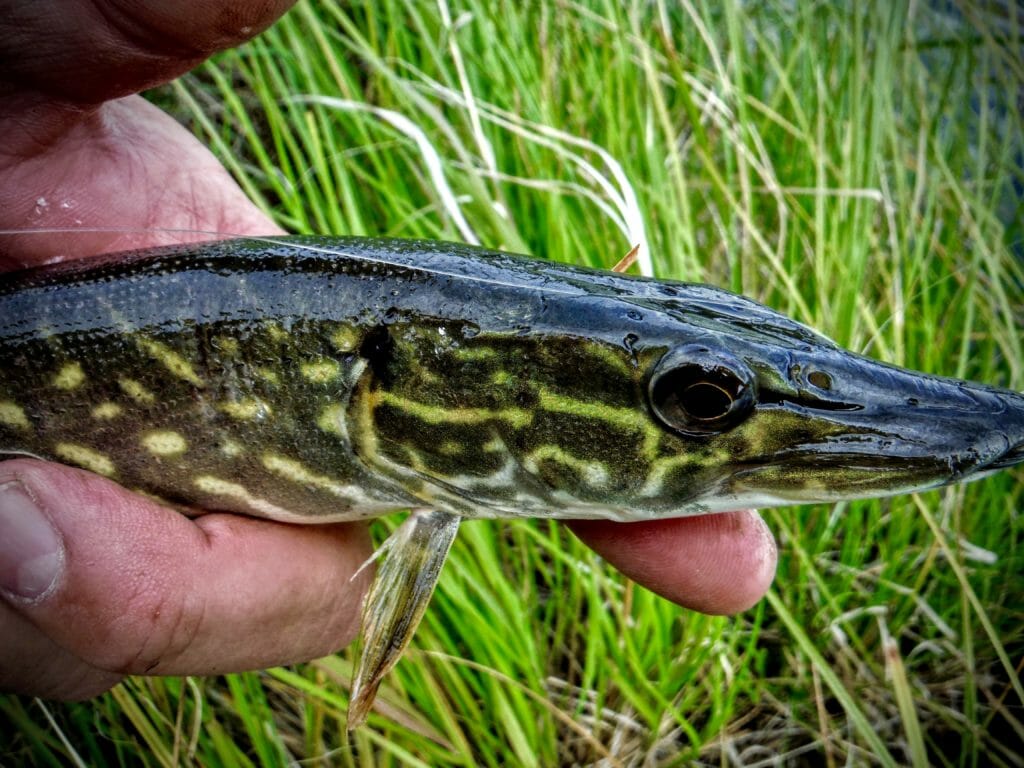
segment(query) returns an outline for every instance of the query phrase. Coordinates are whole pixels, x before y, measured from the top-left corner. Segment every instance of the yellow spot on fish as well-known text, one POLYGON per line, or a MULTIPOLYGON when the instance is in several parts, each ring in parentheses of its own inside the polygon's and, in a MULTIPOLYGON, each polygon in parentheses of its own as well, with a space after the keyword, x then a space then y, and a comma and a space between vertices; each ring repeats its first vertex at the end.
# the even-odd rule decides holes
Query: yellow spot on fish
POLYGON ((592 487, 598 487, 606 485, 608 481, 608 475, 607 468, 600 462, 581 459, 572 455, 559 446, 553 445, 545 445, 536 449, 525 457, 524 465, 530 472, 537 473, 540 461, 553 461, 566 466, 576 471, 586 483, 592 487))
POLYGON ((93 418, 100 420, 108 420, 118 417, 122 412, 122 407, 116 403, 110 402, 104 402, 94 407, 91 412, 93 418))
POLYGON ((550 412, 560 413, 604 422, 624 431, 642 434, 644 456, 652 460, 662 437, 662 431, 648 420, 639 415, 634 408, 612 406, 600 403, 572 398, 542 389, 539 393, 539 404, 541 408, 550 412))
POLYGON ((345 427, 345 410, 342 405, 336 404, 325 408, 320 415, 316 423, 319 429, 325 432, 347 439, 347 431, 345 427))
POLYGON ((497 356, 497 352, 494 348, 486 346, 476 346, 463 348, 458 350, 457 355, 460 359, 467 360, 478 360, 491 359, 497 356))
POLYGON ((236 356, 239 350, 239 345, 236 338, 228 336, 219 336, 215 338, 215 345, 219 352, 227 356, 236 356))
POLYGON ((313 384, 325 384, 337 378, 340 374, 340 367, 337 362, 327 359, 321 359, 316 361, 301 363, 300 370, 303 377, 313 384))
POLYGON ((242 445, 233 439, 227 438, 222 441, 219 446, 220 453, 229 458, 234 458, 244 453, 244 449, 242 445))
POLYGON ((203 387, 204 383, 195 372, 191 364, 178 353, 163 343, 143 337, 135 339, 138 347, 163 365, 174 377, 187 381, 197 387, 203 387))
POLYGON ((404 446, 407 459, 406 459, 411 469, 412 469, 418 473, 426 473, 427 469, 427 465, 419 452, 409 446, 404 446))
POLYGON ((23 409, 15 403, 11 401, 0 401, 0 424, 16 428, 27 429, 32 427, 23 409))
POLYGON ((463 446, 459 443, 455 441, 443 441, 438 448, 440 454, 450 456, 457 456, 462 454, 463 450, 463 446))
POLYGON ((249 398, 237 401, 227 401, 220 404, 218 408, 230 417, 239 421, 245 421, 262 420, 271 415, 271 409, 268 404, 256 398, 249 398))
POLYGON ((680 454, 658 459, 652 463, 644 485, 639 492, 640 497, 654 497, 662 492, 665 480, 673 470, 691 466, 699 467, 708 461, 704 458, 693 454, 680 454))
POLYGON ((377 394, 379 404, 388 404, 398 408, 429 424, 478 424, 490 421, 504 421, 515 427, 523 427, 532 423, 533 415, 529 411, 518 408, 490 409, 482 408, 451 408, 423 403, 407 399, 386 391, 382 391, 377 394))
POLYGON ((492 383, 498 386, 502 386, 509 382, 511 375, 507 371, 499 370, 494 373, 491 378, 492 383))
POLYGON ((287 331, 283 330, 280 326, 275 323, 268 323, 265 328, 267 333, 272 340, 279 342, 287 339, 289 335, 287 331))
POLYGON ((280 378, 276 370, 266 367, 260 367, 256 369, 256 374, 266 382, 275 386, 280 383, 280 378))
POLYGON ((100 452, 78 444, 62 442, 55 445, 54 452, 61 459, 101 475, 112 477, 115 473, 115 466, 109 458, 100 452))
POLYGON ((133 379, 123 377, 118 379, 118 384, 124 393, 137 402, 143 404, 151 404, 155 402, 155 396, 139 382, 133 379))
POLYGON ((145 434, 142 438, 142 445, 151 453, 158 456, 172 456, 184 453, 188 447, 187 440, 180 434, 171 430, 155 430, 145 434))
POLYGON ((350 352, 355 350, 359 342, 359 337, 354 329, 347 327, 340 327, 331 335, 330 340, 331 344, 338 350, 342 352, 350 352))
POLYGON ((86 378, 81 366, 79 362, 68 362, 61 369, 54 377, 52 381, 53 386, 65 390, 73 390, 82 384, 86 378))
POLYGON ((615 368, 617 373, 624 374, 628 377, 632 377, 639 374, 639 369, 632 368, 620 349, 616 349, 600 344, 591 346, 589 353, 601 359, 610 367, 615 368))
POLYGON ((210 475, 200 475, 193 480, 194 484, 201 492, 230 499, 239 503, 250 510, 275 519, 286 519, 294 516, 287 511, 261 498, 252 496, 244 486, 210 475))
POLYGON ((265 454, 262 463, 266 469, 296 483, 321 489, 342 497, 346 497, 352 492, 353 488, 340 484, 328 477, 314 473, 299 462, 277 454, 265 454))

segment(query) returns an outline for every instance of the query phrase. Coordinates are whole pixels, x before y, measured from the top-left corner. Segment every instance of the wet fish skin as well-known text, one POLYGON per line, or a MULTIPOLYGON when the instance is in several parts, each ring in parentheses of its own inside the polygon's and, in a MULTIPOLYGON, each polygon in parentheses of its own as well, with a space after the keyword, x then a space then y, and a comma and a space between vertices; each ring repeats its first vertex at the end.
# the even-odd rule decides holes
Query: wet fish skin
POLYGON ((1024 399, 1014 392, 904 371, 848 352, 809 329, 761 305, 717 288, 629 277, 446 243, 289 237, 244 239, 105 256, 0 276, 0 450, 80 465, 179 507, 219 509, 291 521, 359 519, 415 505, 472 517, 538 516, 651 519, 735 508, 885 495, 965 480, 1018 462, 1024 441, 1024 399))

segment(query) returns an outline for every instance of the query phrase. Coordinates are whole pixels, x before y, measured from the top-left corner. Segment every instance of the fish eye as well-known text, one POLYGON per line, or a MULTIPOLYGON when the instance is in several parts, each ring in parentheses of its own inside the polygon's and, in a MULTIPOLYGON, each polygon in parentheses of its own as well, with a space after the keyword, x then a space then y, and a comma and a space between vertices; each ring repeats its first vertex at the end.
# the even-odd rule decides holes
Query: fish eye
POLYGON ((747 417, 753 408, 756 392, 754 375, 746 365, 730 354, 701 345, 687 345, 670 351, 660 360, 653 373, 648 388, 651 406, 658 418, 671 429, 686 434, 715 434, 724 432, 734 427, 747 417))
POLYGON ((807 376, 808 381, 817 388, 827 391, 832 388, 832 379, 826 372, 816 370, 809 373, 807 376))

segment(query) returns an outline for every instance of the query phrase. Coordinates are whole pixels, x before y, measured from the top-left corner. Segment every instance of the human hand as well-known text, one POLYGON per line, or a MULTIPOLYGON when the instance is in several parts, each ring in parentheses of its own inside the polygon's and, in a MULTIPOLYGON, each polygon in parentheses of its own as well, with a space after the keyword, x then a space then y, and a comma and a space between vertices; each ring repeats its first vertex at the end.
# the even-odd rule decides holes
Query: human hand
MULTIPOLYGON (((190 519, 82 470, 30 460, 0 463, 0 689, 64 699, 84 698, 106 690, 126 674, 215 674, 310 659, 334 651, 354 637, 365 579, 348 580, 371 551, 367 530, 361 525, 296 526, 223 514, 190 519)), ((281 231, 247 199, 212 155, 172 119, 133 93, 182 74, 214 51, 235 45, 266 27, 290 5, 289 1, 178 0, 141 7, 129 3, 0 0, 0 136, 0 229, 65 228, 69 230, 0 239, 0 270, 122 249, 210 238, 205 232, 274 235, 281 231), (162 234, 167 229, 192 231, 192 236, 162 234)), ((571 525, 579 536, 623 572, 670 599, 704 612, 727 613, 746 608, 763 594, 775 571, 775 547, 771 536, 756 513, 739 513, 628 525, 591 521, 571 525)))

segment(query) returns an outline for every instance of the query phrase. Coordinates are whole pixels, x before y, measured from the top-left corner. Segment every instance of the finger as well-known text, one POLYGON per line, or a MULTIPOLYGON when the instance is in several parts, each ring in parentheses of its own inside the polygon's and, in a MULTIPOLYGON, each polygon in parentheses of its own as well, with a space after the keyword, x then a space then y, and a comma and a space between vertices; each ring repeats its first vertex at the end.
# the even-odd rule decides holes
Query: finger
POLYGON ((61 136, 41 152, 0 163, 0 229, 30 230, 0 239, 0 271, 43 263, 50 260, 164 244, 214 239, 218 236, 283 233, 245 195, 211 152, 170 117, 138 96, 105 103, 93 117, 69 122, 61 136), (34 235, 30 229, 53 230, 34 235), (108 227, 114 231, 82 231, 108 227))
POLYGON ((93 667, 58 645, 28 620, 5 603, 0 602, 0 660, 16 660, 16 664, 0 665, 0 691, 18 693, 51 699, 83 700, 103 693, 121 680, 123 676, 93 667))
POLYGON ((774 577, 777 560, 776 542, 763 520, 754 510, 636 523, 617 523, 602 521, 576 521, 571 524, 572 530, 585 542, 623 573, 655 592, 681 605, 710 614, 732 614, 749 608, 764 595, 774 577))
POLYGON ((29 4, 0 0, 0 60, 12 65, 0 72, 0 135, 5 136, 0 154, 0 230, 51 230, 44 234, 24 234, 0 238, 0 270, 29 266, 56 259, 169 243, 178 243, 248 234, 279 234, 283 233, 246 198, 225 170, 197 140, 172 119, 136 97, 107 101, 181 74, 214 51, 233 45, 265 28, 291 5, 292 0, 177 0, 168 3, 86 2, 49 1, 29 4), (120 232, 85 232, 91 228, 115 228, 120 232))
POLYGON ((166 0, 140 3, 123 0, 35 0, 30 4, 17 0, 0 0, 0 60, 4 60, 4 80, 25 98, 35 95, 45 102, 62 102, 80 109, 93 107, 107 100, 130 94, 169 80, 189 70, 216 51, 232 47, 262 31, 287 10, 295 0, 166 0))
POLYGON ((215 674, 270 666, 323 656, 347 644, 355 636, 366 575, 351 579, 371 550, 366 528, 354 525, 296 526, 215 513, 191 520, 89 473, 36 461, 20 460, 0 465, 0 584, 8 605, 69 653, 98 669, 121 674, 215 674))

